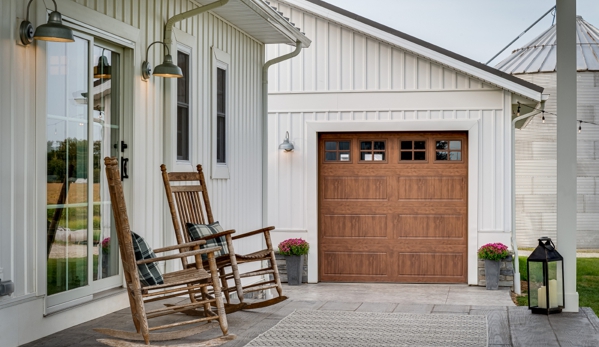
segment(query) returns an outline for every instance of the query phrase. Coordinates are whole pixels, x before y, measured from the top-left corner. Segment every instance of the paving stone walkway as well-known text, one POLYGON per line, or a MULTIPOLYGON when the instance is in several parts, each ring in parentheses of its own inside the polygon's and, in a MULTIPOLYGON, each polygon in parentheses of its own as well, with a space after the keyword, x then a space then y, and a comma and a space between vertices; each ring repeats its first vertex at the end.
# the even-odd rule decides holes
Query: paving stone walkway
MULTIPOLYGON (((599 320, 590 308, 583 308, 577 313, 565 313, 548 316, 531 314, 527 307, 517 307, 511 301, 508 290, 488 291, 481 287, 471 287, 464 285, 415 285, 393 284, 307 284, 293 287, 285 286, 284 290, 290 299, 276 305, 257 310, 236 312, 227 316, 229 324, 229 331, 238 337, 222 346, 229 347, 243 346, 261 333, 272 327, 289 314, 298 309, 370 312, 406 312, 422 314, 461 314, 486 315, 488 320, 489 347, 510 346, 535 347, 570 346, 593 347, 599 346, 599 320)), ((129 309, 125 309, 98 319, 79 325, 25 345, 29 347, 105 346, 95 340, 107 337, 92 331, 96 327, 127 329, 134 330, 129 309)), ((216 328, 198 336, 194 336, 178 341, 156 343, 157 346, 198 343, 208 339, 220 336, 220 330, 216 328)))

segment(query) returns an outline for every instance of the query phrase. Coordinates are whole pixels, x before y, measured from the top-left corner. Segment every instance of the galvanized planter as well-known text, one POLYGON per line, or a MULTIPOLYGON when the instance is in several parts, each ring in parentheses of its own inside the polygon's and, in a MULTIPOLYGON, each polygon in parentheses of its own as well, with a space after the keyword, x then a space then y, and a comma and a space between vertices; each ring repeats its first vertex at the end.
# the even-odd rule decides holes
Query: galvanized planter
POLYGON ((497 261, 485 259, 485 266, 486 288, 488 290, 498 290, 499 286, 500 265, 500 261, 497 261))
POLYGON ((304 266, 304 255, 291 255, 289 256, 285 256, 286 262, 288 282, 289 285, 302 285, 302 274, 304 266))

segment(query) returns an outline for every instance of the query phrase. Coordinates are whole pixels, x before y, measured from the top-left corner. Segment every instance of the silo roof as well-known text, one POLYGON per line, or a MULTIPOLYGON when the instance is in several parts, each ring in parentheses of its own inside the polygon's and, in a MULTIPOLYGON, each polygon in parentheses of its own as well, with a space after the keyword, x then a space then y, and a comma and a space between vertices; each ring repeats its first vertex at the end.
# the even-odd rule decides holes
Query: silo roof
MULTIPOLYGON (((497 69, 510 74, 520 74, 546 72, 555 72, 557 63, 556 54, 557 37, 555 24, 543 33, 521 48, 514 50, 512 54, 496 65, 497 69)), ((577 16, 576 40, 577 44, 577 71, 599 71, 599 30, 586 21, 581 16, 577 16)))

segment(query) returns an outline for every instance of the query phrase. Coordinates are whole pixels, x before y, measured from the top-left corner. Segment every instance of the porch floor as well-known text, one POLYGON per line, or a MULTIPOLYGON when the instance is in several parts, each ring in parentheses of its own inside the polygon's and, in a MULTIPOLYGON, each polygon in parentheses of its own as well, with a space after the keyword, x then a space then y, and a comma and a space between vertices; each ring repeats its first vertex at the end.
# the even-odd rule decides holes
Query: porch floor
MULTIPOLYGON (((497 291, 488 291, 482 287, 472 287, 464 285, 390 284, 343 284, 321 283, 298 286, 284 286, 284 291, 290 300, 266 308, 249 311, 241 311, 228 315, 229 333, 237 335, 236 339, 225 344, 226 347, 243 346, 261 333, 272 327, 289 314, 298 309, 379 312, 404 312, 423 314, 467 314, 486 315, 488 320, 489 347, 508 346, 599 346, 599 320, 590 308, 581 308, 578 313, 563 313, 550 316, 532 315, 526 307, 517 307, 511 301, 509 289, 505 288, 497 291)), ((57 346, 105 346, 95 340, 108 337, 92 331, 95 327, 126 329, 134 330, 129 308, 79 325, 24 345, 28 347, 57 346)), ((220 336, 220 330, 216 328, 202 334, 177 341, 155 343, 159 346, 189 344, 220 336)))

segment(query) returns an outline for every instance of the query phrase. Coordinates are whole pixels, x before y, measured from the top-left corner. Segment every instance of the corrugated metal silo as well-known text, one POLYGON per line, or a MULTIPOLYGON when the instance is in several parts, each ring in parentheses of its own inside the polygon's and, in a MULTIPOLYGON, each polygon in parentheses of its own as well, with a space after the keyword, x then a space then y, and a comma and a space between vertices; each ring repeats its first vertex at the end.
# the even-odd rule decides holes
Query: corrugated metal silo
MULTIPOLYGON (((537 237, 543 236, 556 237, 556 116, 546 114, 544 124, 541 115, 536 116, 524 129, 516 131, 516 227, 519 247, 535 247, 537 237)), ((582 130, 578 135, 577 157, 578 181, 577 187, 578 235, 577 241, 579 249, 599 248, 599 125, 582 123, 582 130)), ((551 94, 544 110, 556 114, 556 27, 553 26, 523 47, 512 52, 512 54, 498 64, 496 68, 546 88, 544 93, 551 94)), ((577 119, 589 122, 599 123, 599 30, 578 15, 577 20, 577 74, 578 102, 577 119)), ((579 127, 577 122, 573 127, 579 127)))

